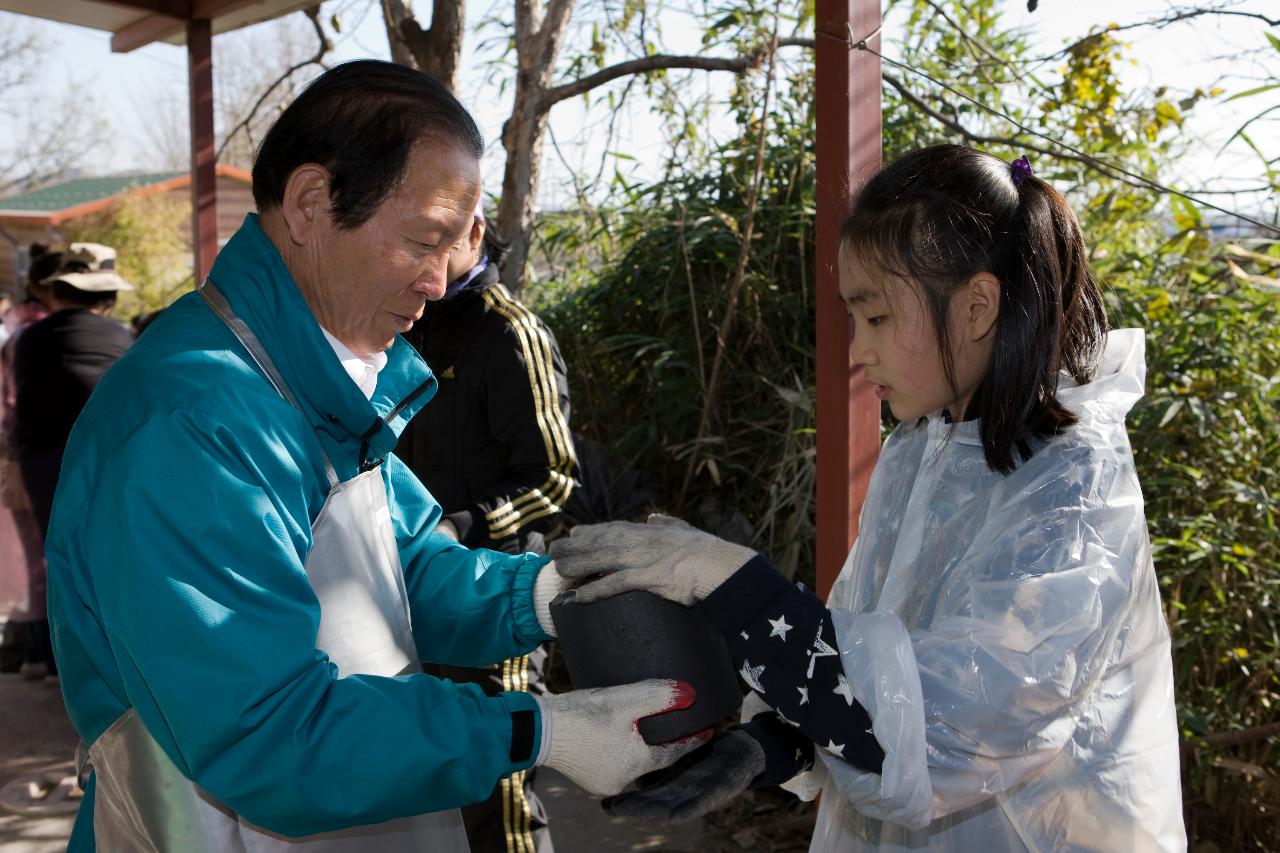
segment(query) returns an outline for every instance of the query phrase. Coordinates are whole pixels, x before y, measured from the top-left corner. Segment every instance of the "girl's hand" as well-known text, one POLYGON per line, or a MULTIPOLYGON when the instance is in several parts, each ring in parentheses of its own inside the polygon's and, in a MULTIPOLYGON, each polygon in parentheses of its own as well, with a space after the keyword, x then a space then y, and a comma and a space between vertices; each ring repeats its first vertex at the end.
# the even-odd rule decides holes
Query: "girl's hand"
POLYGON ((687 756, 665 774, 653 774, 662 778, 651 784, 641 784, 640 789, 605 799, 601 805, 610 815, 663 823, 693 819, 722 808, 746 790, 781 784, 813 766, 813 745, 799 731, 781 722, 776 714, 765 713, 744 724, 732 728, 716 736, 712 742, 687 756))
POLYGON ((727 542, 670 517, 653 515, 646 524, 615 522, 575 527, 568 536, 551 544, 550 551, 557 570, 563 577, 587 582, 576 589, 576 601, 587 603, 632 590, 645 590, 688 607, 702 600, 756 555, 751 549, 727 542))

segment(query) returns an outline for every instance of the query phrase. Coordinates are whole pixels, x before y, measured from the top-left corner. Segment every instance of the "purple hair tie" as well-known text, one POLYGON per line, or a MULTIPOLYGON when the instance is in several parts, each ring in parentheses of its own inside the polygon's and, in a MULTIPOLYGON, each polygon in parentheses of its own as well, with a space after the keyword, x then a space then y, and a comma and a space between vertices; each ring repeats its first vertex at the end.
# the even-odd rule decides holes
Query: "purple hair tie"
POLYGON ((1011 178, 1014 186, 1020 188, 1025 180, 1034 174, 1032 167, 1026 155, 1022 156, 1011 163, 1011 178))

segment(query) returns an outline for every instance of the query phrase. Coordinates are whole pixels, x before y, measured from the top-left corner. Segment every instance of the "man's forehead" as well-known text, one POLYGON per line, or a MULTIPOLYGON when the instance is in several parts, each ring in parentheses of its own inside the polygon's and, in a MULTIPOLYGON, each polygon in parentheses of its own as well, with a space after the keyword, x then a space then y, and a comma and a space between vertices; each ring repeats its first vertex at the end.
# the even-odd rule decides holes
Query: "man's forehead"
POLYGON ((416 204, 418 215, 440 217, 471 214, 480 190, 480 174, 479 161, 462 152, 447 147, 440 149, 419 143, 412 151, 405 179, 399 190, 416 204))
POLYGON ((408 227, 418 229, 443 229, 448 230, 465 228, 470 222, 479 192, 479 182, 472 184, 466 183, 424 192, 401 194, 400 218, 408 227))
POLYGON ((454 225, 469 218, 473 209, 460 202, 456 203, 445 200, 440 200, 422 209, 418 209, 411 213, 407 218, 410 224, 431 226, 446 225, 454 225))

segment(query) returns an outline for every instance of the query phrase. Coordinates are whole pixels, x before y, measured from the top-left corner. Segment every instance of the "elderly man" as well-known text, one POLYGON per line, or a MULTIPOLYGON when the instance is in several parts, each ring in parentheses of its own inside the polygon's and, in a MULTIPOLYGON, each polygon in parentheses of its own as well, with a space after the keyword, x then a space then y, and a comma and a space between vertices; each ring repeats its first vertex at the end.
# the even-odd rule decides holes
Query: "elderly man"
POLYGON ((499 780, 538 764, 550 765, 596 793, 615 792, 644 772, 667 765, 697 744, 648 747, 635 729, 636 719, 689 704, 688 689, 666 680, 537 698, 519 691, 487 698, 479 687, 441 681, 419 672, 419 659, 475 666, 520 655, 552 636, 547 604, 563 585, 546 558, 467 549, 434 530, 442 512, 430 494, 390 451, 407 421, 435 393, 436 379, 401 337, 445 289, 449 249, 469 230, 479 190, 481 139, 472 119, 442 86, 417 71, 364 60, 326 71, 283 113, 264 139, 252 174, 260 218, 252 215, 222 251, 201 290, 174 303, 103 380, 71 436, 49 535, 50 604, 67 705, 86 748, 91 775, 71 849, 207 851, 465 851, 458 806, 486 798, 499 780))

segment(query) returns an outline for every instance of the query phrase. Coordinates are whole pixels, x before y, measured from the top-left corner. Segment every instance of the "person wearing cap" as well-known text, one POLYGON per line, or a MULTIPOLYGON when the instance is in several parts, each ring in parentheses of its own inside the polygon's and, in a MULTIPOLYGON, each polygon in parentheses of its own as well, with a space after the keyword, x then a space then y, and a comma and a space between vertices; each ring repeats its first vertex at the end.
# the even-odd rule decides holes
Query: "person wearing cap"
MULTIPOLYGON (((546 553, 545 541, 562 528, 560 512, 574 487, 575 458, 569 428, 569 395, 566 368, 551 330, 499 282, 499 272, 507 247, 488 222, 479 203, 470 230, 449 252, 445 297, 428 305, 422 320, 405 336, 437 374, 440 392, 402 433, 396 452, 441 504, 444 515, 439 528, 469 547, 481 547, 511 553, 546 553)), ((550 853, 553 849, 546 813, 534 791, 532 770, 503 780, 487 800, 462 810, 472 853, 550 853)), ((478 684, 490 695, 521 688, 543 694, 548 647, 540 646, 528 654, 487 667, 432 666, 427 670, 453 681, 478 684)))
MULTIPOLYGON (((114 271, 115 252, 108 247, 90 243, 75 243, 62 256, 58 271, 46 281, 54 312, 25 329, 15 342, 13 369, 15 399, 12 437, 22 479, 40 534, 46 536, 66 443, 75 422, 104 373, 128 350, 134 338, 126 327, 108 316, 120 291, 134 289, 114 271)), ((37 663, 44 663, 47 676, 58 675, 47 619, 38 619, 29 637, 37 663)), ((44 577, 30 590, 33 600, 44 601, 44 577)))
POLYGON ((50 611, 67 709, 84 743, 86 789, 70 850, 263 851, 467 851, 459 807, 485 799, 500 780, 544 763, 596 794, 617 792, 638 776, 673 763, 704 739, 650 747, 636 730, 639 718, 690 705, 689 688, 667 679, 542 697, 515 690, 495 696, 422 673, 421 660, 478 666, 526 654, 553 634, 548 604, 566 585, 545 557, 468 548, 437 531, 441 506, 392 451, 404 426, 437 392, 439 381, 402 336, 446 290, 449 249, 471 229, 484 143, 472 117, 440 83, 416 70, 366 59, 339 65, 320 75, 281 113, 261 143, 251 175, 257 209, 225 245, 199 289, 170 305, 104 378, 71 434, 49 531, 50 611))
POLYGON ((119 293, 134 288, 114 271, 115 250, 95 243, 74 243, 63 253, 58 271, 43 282, 48 286, 54 312, 26 329, 15 344, 14 359, 15 406, 14 438, 24 481, 42 533, 47 530, 63 452, 72 427, 104 373, 131 345, 134 337, 127 327, 109 316, 119 293))

